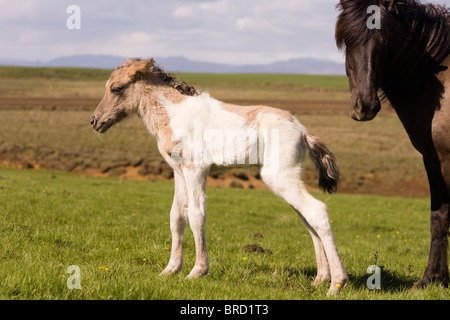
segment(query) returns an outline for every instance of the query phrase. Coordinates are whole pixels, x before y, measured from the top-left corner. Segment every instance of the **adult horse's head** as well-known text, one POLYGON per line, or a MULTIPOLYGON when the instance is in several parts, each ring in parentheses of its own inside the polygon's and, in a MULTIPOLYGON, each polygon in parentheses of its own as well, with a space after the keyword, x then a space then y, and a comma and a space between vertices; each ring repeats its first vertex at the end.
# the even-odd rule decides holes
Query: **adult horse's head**
POLYGON ((103 98, 97 107, 89 122, 95 130, 101 133, 106 132, 109 128, 137 110, 140 100, 139 88, 140 83, 146 76, 149 72, 150 68, 154 66, 153 59, 144 60, 132 59, 128 59, 125 63, 112 73, 106 85, 106 91, 103 98))
POLYGON ((383 20, 389 13, 395 1, 396 0, 341 0, 337 7, 342 10, 336 25, 336 41, 339 48, 345 50, 346 58, 346 71, 348 76, 352 98, 351 112, 350 113, 352 118, 359 121, 369 121, 376 117, 381 108, 380 100, 378 96, 378 92, 382 84, 388 57, 388 50, 387 41, 383 29, 388 28, 383 25, 383 20))

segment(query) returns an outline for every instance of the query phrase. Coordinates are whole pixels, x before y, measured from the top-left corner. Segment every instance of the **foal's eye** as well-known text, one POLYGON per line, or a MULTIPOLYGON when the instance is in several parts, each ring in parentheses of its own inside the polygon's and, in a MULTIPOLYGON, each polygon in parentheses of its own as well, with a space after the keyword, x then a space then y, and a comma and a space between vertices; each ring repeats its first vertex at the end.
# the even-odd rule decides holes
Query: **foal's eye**
POLYGON ((111 91, 112 93, 117 95, 120 94, 123 88, 124 87, 114 86, 112 88, 111 86, 111 91))

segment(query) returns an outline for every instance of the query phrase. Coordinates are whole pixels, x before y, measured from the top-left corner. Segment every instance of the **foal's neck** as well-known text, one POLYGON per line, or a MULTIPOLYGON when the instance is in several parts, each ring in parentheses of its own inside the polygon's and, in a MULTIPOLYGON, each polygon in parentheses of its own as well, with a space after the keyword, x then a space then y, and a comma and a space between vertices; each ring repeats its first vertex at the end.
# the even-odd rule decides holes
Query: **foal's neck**
POLYGON ((174 88, 166 85, 148 83, 142 84, 140 103, 138 107, 138 115, 142 118, 150 133, 157 136, 159 132, 168 126, 170 122, 170 119, 167 111, 164 105, 163 106, 164 101, 173 104, 179 104, 185 100, 188 96, 184 95, 174 88))

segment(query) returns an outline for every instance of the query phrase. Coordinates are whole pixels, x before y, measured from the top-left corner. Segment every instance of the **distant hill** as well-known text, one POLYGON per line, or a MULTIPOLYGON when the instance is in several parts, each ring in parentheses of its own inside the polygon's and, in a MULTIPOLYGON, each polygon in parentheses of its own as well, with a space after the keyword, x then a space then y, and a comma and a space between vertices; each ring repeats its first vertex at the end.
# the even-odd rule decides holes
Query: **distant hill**
MULTIPOLYGON (((168 58, 155 57, 155 61, 167 71, 178 72, 219 73, 275 73, 298 74, 333 75, 345 75, 345 69, 344 64, 330 61, 308 58, 300 58, 259 65, 237 65, 206 62, 191 60, 181 57, 166 57, 168 58)), ((29 61, 14 59, 4 59, 0 58, 0 65, 36 67, 77 67, 107 69, 114 69, 125 61, 125 57, 106 55, 75 55, 56 58, 47 62, 35 61, 29 61)))

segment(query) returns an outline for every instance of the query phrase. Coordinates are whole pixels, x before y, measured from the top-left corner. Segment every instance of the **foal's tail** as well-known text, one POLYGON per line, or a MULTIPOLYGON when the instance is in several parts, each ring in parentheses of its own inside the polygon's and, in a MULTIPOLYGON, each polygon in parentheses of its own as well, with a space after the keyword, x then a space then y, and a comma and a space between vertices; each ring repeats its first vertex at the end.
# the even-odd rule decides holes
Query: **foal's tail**
POLYGON ((332 193, 337 191, 337 187, 339 180, 340 174, 335 156, 331 152, 327 147, 316 138, 310 134, 306 133, 303 138, 305 142, 306 147, 310 150, 310 157, 314 162, 319 172, 319 188, 325 192, 332 193))

